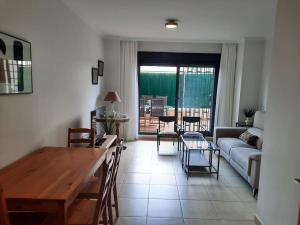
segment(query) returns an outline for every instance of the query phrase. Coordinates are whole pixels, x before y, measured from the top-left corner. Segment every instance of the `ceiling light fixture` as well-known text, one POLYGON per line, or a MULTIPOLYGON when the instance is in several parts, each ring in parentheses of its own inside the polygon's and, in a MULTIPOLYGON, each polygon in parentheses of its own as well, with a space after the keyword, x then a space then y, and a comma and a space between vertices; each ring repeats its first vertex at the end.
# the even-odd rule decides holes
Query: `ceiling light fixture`
POLYGON ((168 19, 165 24, 165 27, 168 29, 176 29, 178 26, 177 20, 175 19, 168 19))

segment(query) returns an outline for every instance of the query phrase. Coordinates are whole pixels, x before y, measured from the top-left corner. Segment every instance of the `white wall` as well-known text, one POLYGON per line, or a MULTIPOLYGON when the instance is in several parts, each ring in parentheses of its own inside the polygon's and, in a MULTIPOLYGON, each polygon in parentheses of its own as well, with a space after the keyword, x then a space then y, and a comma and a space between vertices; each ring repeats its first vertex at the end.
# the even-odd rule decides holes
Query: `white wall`
POLYGON ((238 45, 237 54, 236 65, 235 84, 234 96, 233 113, 233 124, 231 125, 235 126, 235 122, 239 121, 240 102, 241 87, 243 72, 244 53, 245 47, 245 42, 243 39, 238 45))
POLYGON ((245 119, 243 113, 243 109, 251 107, 252 108, 260 109, 259 103, 260 101, 261 84, 263 71, 264 60, 265 50, 265 40, 261 38, 249 38, 244 39, 239 45, 237 61, 236 76, 234 114, 234 119, 241 121, 245 119))
POLYGON ((101 37, 94 32, 59 0, 0 0, 0 30, 7 33, 26 39, 32 43, 33 83, 33 94, 26 95, 0 96, 0 167, 1 167, 44 145, 65 146, 67 139, 67 127, 89 126, 89 112, 98 104, 97 100, 101 92, 100 85, 91 85, 91 67, 97 65, 97 59, 102 59, 103 54, 101 37))
POLYGON ((105 64, 104 71, 105 77, 104 75, 105 83, 105 91, 118 91, 120 94, 120 41, 119 39, 115 39, 105 38, 104 41, 104 50, 105 64))
POLYGON ((300 164, 300 156, 299 137, 300 121, 299 117, 300 113, 300 88, 299 90, 300 81, 300 0, 278 0, 278 6, 275 27, 272 63, 267 108, 267 114, 265 126, 263 156, 258 200, 257 215, 265 225, 297 225, 298 209, 300 201, 300 186, 293 181, 295 177, 299 178, 300 164))
POLYGON ((266 40, 265 50, 264 59, 263 70, 262 74, 259 98, 259 107, 264 110, 266 110, 267 105, 267 101, 269 88, 269 83, 271 72, 272 51, 273 40, 270 37, 270 39, 266 40))
POLYGON ((215 43, 193 43, 173 42, 159 42, 143 41, 139 41, 138 46, 138 50, 140 51, 165 52, 174 52, 195 53, 221 53, 222 45, 223 44, 215 43))

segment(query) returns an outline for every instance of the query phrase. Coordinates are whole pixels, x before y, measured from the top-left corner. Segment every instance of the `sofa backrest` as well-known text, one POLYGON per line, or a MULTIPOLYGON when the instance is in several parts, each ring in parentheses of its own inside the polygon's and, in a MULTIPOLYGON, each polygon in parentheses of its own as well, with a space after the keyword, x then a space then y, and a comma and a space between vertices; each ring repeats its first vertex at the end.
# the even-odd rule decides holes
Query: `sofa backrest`
POLYGON ((256 111, 254 118, 253 127, 254 127, 264 130, 264 122, 265 114, 267 114, 263 111, 256 111))

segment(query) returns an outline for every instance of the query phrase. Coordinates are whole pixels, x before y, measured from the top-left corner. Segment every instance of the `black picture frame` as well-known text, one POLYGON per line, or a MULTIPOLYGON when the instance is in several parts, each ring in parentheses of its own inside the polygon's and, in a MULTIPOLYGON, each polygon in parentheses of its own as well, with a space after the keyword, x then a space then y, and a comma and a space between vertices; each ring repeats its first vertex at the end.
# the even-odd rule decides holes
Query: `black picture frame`
POLYGON ((91 70, 92 79, 92 83, 93 85, 97 85, 98 83, 98 68, 93 67, 91 70))
POLYGON ((16 36, 11 35, 7 33, 0 31, 0 76, 5 74, 3 65, 5 64, 8 68, 12 66, 13 68, 17 67, 17 70, 10 70, 9 76, 13 79, 16 85, 11 85, 11 81, 9 82, 7 77, 0 77, 1 82, 2 86, 4 84, 6 90, 0 87, 0 95, 10 95, 31 94, 33 93, 32 62, 31 42, 16 36))
POLYGON ((104 62, 100 60, 98 60, 98 76, 103 76, 104 66, 104 62))

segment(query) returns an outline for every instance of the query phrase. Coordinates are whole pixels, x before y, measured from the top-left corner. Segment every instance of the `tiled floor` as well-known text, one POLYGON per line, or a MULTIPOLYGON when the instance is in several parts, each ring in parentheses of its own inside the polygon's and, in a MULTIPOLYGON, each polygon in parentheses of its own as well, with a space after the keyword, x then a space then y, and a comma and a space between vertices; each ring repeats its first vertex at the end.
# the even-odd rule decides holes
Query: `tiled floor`
POLYGON ((256 208, 256 200, 252 197, 251 190, 247 183, 237 174, 225 160, 221 160, 219 181, 214 177, 196 175, 187 179, 181 167, 180 161, 176 155, 177 151, 173 146, 171 142, 162 142, 160 154, 156 153, 156 141, 137 141, 126 143, 128 149, 123 151, 121 161, 117 182, 118 183, 119 195, 120 217, 117 222, 117 225, 254 225, 253 220, 256 208))

